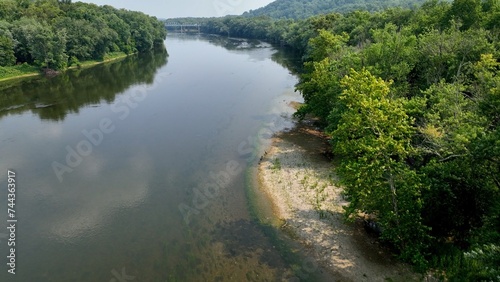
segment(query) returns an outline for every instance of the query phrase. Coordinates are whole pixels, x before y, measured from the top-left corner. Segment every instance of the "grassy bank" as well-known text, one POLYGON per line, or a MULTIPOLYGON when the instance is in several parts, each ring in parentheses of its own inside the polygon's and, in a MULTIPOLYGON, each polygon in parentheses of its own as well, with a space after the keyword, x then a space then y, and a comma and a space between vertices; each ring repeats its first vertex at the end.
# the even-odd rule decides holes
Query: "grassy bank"
POLYGON ((0 82, 3 81, 19 78, 31 76, 35 76, 40 74, 40 70, 38 67, 29 65, 25 63, 23 64, 14 66, 4 67, 0 66, 0 82))
MULTIPOLYGON (((12 66, 4 67, 0 66, 0 82, 15 79, 26 77, 41 75, 42 73, 39 67, 30 65, 24 62, 24 64, 12 66)), ((114 52, 112 53, 106 54, 102 60, 92 60, 80 62, 77 61, 72 63, 73 64, 66 69, 85 68, 104 63, 124 58, 128 56, 126 53, 120 52, 114 52)))
POLYGON ((127 57, 127 56, 135 54, 135 53, 127 55, 126 53, 122 52, 111 52, 113 53, 106 54, 102 60, 92 60, 80 62, 75 62, 67 69, 84 68, 85 68, 104 63, 113 61, 127 57))

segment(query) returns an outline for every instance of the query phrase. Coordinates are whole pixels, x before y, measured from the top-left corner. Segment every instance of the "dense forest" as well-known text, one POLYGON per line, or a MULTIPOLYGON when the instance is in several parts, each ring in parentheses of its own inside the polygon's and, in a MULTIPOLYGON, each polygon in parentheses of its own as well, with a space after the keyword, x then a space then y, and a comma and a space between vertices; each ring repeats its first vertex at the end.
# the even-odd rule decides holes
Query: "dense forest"
POLYGON ((141 52, 152 49, 155 45, 162 44, 166 36, 166 31, 162 22, 143 13, 116 9, 110 6, 101 6, 79 2, 73 3, 69 0, 62 1, 52 0, 1 0, 0 5, 0 73, 9 71, 5 67, 22 64, 34 65, 42 68, 61 69, 85 60, 102 60, 106 54, 116 52, 130 53, 141 52))
POLYGON ((264 17, 233 17, 200 19, 203 31, 236 37, 259 38, 291 47, 302 54, 305 62, 297 88, 305 98, 305 104, 297 113, 297 117, 315 116, 329 137, 334 158, 334 169, 350 203, 346 210, 346 218, 353 219, 363 213, 373 220, 382 240, 403 260, 411 263, 419 270, 435 269, 436 273, 456 281, 500 281, 500 275, 500 0, 456 0, 452 2, 432 0, 414 9, 390 8, 380 12, 356 11, 343 14, 334 13, 298 20, 264 17))
POLYGON ((425 0, 409 0, 405 1, 399 0, 277 0, 264 7, 244 13, 243 16, 249 17, 262 16, 267 16, 276 19, 282 19, 286 18, 295 19, 302 19, 321 14, 325 14, 334 12, 343 13, 358 10, 363 10, 372 12, 377 11, 381 11, 390 7, 402 7, 411 8, 417 5, 421 5, 425 0))

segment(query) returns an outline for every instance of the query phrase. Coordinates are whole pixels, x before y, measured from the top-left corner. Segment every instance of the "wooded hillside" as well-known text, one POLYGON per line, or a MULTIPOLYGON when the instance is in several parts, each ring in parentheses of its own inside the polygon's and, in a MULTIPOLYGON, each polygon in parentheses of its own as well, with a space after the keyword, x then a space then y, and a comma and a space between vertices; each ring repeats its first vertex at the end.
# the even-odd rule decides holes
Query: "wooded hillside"
POLYGON ((277 0, 264 7, 244 13, 243 16, 253 17, 258 16, 267 16, 276 19, 282 19, 286 18, 295 19, 302 19, 317 15, 330 13, 334 12, 343 13, 359 10, 374 11, 381 11, 390 7, 395 7, 410 8, 419 6, 426 1, 424 0, 410 0, 406 1, 402 0, 277 0))
POLYGON ((166 31, 162 22, 143 13, 116 9, 110 6, 100 6, 79 2, 48 0, 1 0, 0 5, 0 68, 25 63, 45 68, 60 69, 83 60, 102 59, 106 54, 114 52, 123 52, 127 54, 146 51, 152 49, 155 44, 162 44, 166 36, 166 31))

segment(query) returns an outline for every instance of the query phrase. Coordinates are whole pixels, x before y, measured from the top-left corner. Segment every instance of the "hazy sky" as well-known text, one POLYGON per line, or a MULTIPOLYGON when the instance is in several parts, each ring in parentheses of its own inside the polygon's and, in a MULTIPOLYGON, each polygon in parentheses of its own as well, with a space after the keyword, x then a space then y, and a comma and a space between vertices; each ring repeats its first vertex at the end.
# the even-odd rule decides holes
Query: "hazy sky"
POLYGON ((274 1, 272 0, 143 0, 139 1, 135 0, 78 0, 82 2, 93 3, 100 5, 110 5, 117 8, 124 8, 130 10, 141 11, 147 14, 161 18, 184 17, 192 16, 195 17, 203 17, 222 16, 230 14, 240 14, 251 9, 256 9, 264 6, 274 1))

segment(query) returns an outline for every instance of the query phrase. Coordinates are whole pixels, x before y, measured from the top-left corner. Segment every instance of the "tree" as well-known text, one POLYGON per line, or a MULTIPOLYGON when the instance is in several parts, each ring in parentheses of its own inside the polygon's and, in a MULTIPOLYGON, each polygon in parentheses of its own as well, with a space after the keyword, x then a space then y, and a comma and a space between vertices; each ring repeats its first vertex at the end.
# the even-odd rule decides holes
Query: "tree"
POLYGON ((48 23, 58 19, 63 13, 58 4, 57 0, 35 0, 23 13, 23 15, 31 18, 35 18, 39 21, 44 21, 48 23))
POLYGON ((336 130, 330 134, 332 138, 333 151, 340 159, 337 171, 343 184, 350 203, 346 210, 348 216, 362 212, 376 215, 383 228, 382 237, 394 244, 401 253, 401 257, 408 261, 419 264, 425 264, 423 253, 426 247, 426 227, 422 224, 420 215, 422 206, 421 192, 424 188, 418 175, 406 164, 406 160, 413 152, 410 142, 414 130, 411 125, 412 121, 405 112, 402 99, 389 99, 390 84, 372 75, 366 69, 359 72, 352 70, 350 74, 341 81, 343 89, 340 99, 347 109, 341 114, 341 120, 336 130))
POLYGON ((65 52, 66 48, 66 31, 64 30, 53 31, 47 24, 39 24, 34 27, 34 34, 28 34, 27 42, 30 53, 36 64, 44 68, 62 69, 66 66, 68 57, 65 52))
POLYGON ((460 31, 460 24, 452 24, 454 25, 445 31, 431 30, 420 35, 418 39, 418 56, 420 59, 417 65, 422 81, 421 89, 425 89, 432 84, 444 79, 448 82, 456 81, 461 78, 464 70, 464 66, 469 62, 474 62, 479 61, 481 54, 492 53, 494 47, 489 41, 487 32, 480 29, 473 29, 465 31, 460 31))
POLYGON ((0 1, 0 19, 6 21, 11 22, 16 19, 17 15, 19 11, 18 11, 16 2, 13 0, 2 0, 4 1, 0 1))
POLYGON ((15 57, 15 61, 22 63, 35 64, 41 67, 59 69, 64 68, 68 63, 70 57, 72 62, 80 60, 103 59, 107 53, 112 52, 122 51, 128 54, 138 51, 142 52, 150 50, 155 45, 162 45, 166 36, 166 32, 162 22, 156 18, 148 16, 142 13, 116 9, 110 6, 100 7, 94 4, 88 4, 79 2, 51 0, 20 0, 16 1, 6 0, 0 2, 0 16, 5 17, 8 23, 0 22, 0 49, 2 50, 0 64, 7 65, 13 64, 12 53, 15 57))
POLYGON ((334 124, 337 124, 342 107, 339 103, 339 96, 341 92, 340 81, 345 75, 349 73, 350 68, 359 67, 360 63, 359 57, 351 48, 347 46, 348 36, 344 34, 340 36, 324 30, 320 30, 317 37, 310 39, 308 54, 312 61, 305 63, 305 67, 308 71, 301 76, 300 82, 296 88, 301 91, 305 101, 305 105, 298 111, 297 116, 302 117, 309 113, 314 115, 319 118, 322 123, 330 121, 330 126, 328 130, 334 130, 334 124))
POLYGON ((98 31, 93 27, 91 23, 82 19, 76 19, 65 17, 60 20, 56 25, 59 30, 63 28, 67 30, 67 39, 66 48, 68 56, 75 58, 79 60, 88 60, 93 58, 93 54, 95 46, 95 39, 98 35, 98 31))
POLYGON ((410 73, 415 67, 417 60, 416 54, 417 40, 416 36, 412 34, 409 28, 398 29, 394 24, 390 23, 382 29, 372 30, 374 42, 365 48, 363 54, 366 59, 366 63, 373 74, 380 76, 387 80, 392 80, 395 82, 393 87, 400 96, 407 94, 409 86, 407 81, 410 73))
POLYGON ((9 66, 14 64, 16 60, 14 53, 14 44, 13 37, 9 29, 10 28, 10 24, 4 21, 0 21, 0 66, 9 66))
POLYGON ((461 30, 465 30, 469 29, 474 26, 478 26, 481 22, 481 0, 454 0, 446 18, 447 21, 454 20, 458 20, 461 24, 461 30))
POLYGON ((17 44, 14 49, 17 60, 21 62, 33 63, 34 59, 32 53, 30 42, 33 42, 33 38, 37 33, 42 28, 39 22, 32 18, 23 17, 19 20, 14 22, 12 28, 12 33, 17 44))

